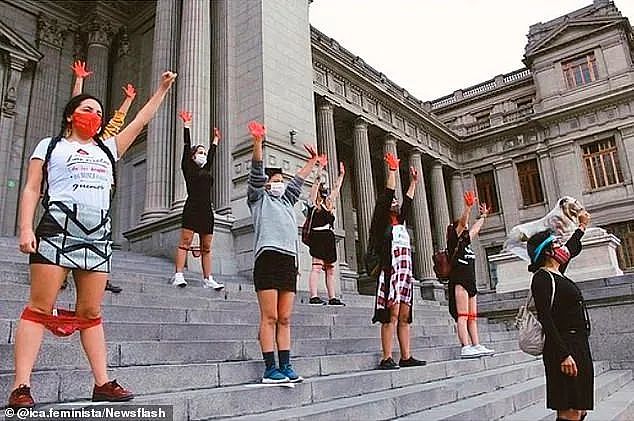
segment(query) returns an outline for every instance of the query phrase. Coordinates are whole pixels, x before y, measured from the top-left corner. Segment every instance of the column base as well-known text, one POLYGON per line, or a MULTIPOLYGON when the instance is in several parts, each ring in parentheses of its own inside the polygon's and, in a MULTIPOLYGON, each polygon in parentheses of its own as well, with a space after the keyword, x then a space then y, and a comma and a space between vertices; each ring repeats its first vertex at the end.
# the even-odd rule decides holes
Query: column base
POLYGON ((164 217, 169 213, 169 209, 161 208, 157 208, 159 209, 146 209, 142 214, 141 219, 141 223, 147 223, 164 217))
POLYGON ((357 284, 357 289, 360 295, 370 295, 372 296, 375 295, 377 286, 375 278, 371 277, 365 273, 358 275, 357 284))
POLYGON ((446 293, 446 285, 440 282, 436 279, 425 279, 420 281, 420 285, 421 295, 424 300, 430 300, 439 302, 443 304, 447 302, 446 293))

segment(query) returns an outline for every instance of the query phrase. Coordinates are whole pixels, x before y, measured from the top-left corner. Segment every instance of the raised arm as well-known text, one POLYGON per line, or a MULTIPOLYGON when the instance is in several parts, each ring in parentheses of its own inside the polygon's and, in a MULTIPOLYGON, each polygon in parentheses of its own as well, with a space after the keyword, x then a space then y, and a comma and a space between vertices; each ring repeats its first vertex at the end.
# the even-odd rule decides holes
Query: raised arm
POLYGON ((125 118, 133 100, 136 96, 136 91, 133 85, 127 83, 127 86, 122 88, 126 97, 117 111, 116 109, 114 116, 109 121, 103 131, 101 137, 103 140, 115 136, 119 133, 125 121, 125 118))
POLYGON ((262 145, 266 131, 264 126, 257 122, 254 121, 250 122, 248 127, 253 140, 253 151, 251 169, 248 177, 247 196, 247 202, 249 205, 260 199, 264 193, 264 190, 267 179, 264 171, 263 162, 263 156, 262 145))
POLYGON ((470 238, 473 240, 479 233, 491 209, 487 207, 486 203, 482 203, 479 207, 480 215, 479 219, 474 223, 469 232, 470 238))
POLYGON ((470 213, 472 208, 475 203, 476 198, 474 192, 468 191, 464 193, 463 199, 465 205, 463 211, 459 219, 456 227, 455 227, 458 238, 468 225, 468 221, 470 213))
POLYGON ((406 195, 408 198, 413 199, 418 181, 419 181, 419 175, 417 171, 414 167, 410 167, 410 182, 406 195))
POLYGON ((309 198, 309 203, 313 206, 316 202, 317 195, 319 190, 319 186, 321 181, 321 177, 322 169, 327 161, 326 155, 321 155, 317 161, 317 169, 314 181, 310 191, 309 198))
POLYGON ((390 153, 387 153, 384 159, 388 166, 388 173, 386 183, 386 188, 388 189, 395 190, 396 186, 396 173, 399 168, 399 164, 400 160, 394 155, 390 153))
POLYGON ((319 158, 315 148, 311 145, 303 145, 310 155, 304 166, 296 174, 286 187, 283 197, 286 200, 293 206, 299 198, 303 184, 306 178, 311 172, 319 158))
POLYGON ((183 121, 183 151, 181 161, 181 168, 184 173, 188 172, 189 167, 191 148, 191 141, 190 130, 192 118, 192 114, 188 111, 180 111, 178 114, 179 118, 183 121))
POLYGON ((331 199, 333 203, 334 204, 340 193, 341 188, 345 174, 345 167, 343 163, 344 162, 340 162, 339 167, 339 175, 336 182, 334 189, 331 194, 331 199))
POLYGON ((75 81, 72 92, 72 97, 76 96, 82 93, 83 89, 83 82, 86 77, 90 76, 94 72, 88 72, 86 69, 86 63, 81 61, 75 61, 71 67, 75 76, 75 81))
POLYGON ((214 127, 214 136, 211 144, 207 154, 207 159, 206 164, 202 168, 206 170, 210 170, 214 162, 217 150, 218 144, 221 138, 220 132, 218 128, 214 127))
MULTIPOLYGON (((590 214, 584 210, 578 215, 579 221, 579 225, 577 229, 573 234, 568 240, 565 245, 570 253, 570 260, 578 255, 579 255, 582 250, 582 246, 581 239, 585 233, 586 228, 590 224, 591 218, 590 214)), ((560 265, 559 269, 560 273, 564 274, 569 264, 569 262, 563 265, 560 265)))
POLYGON ((117 150, 120 158, 125 153, 143 129, 146 124, 152 119, 161 104, 176 78, 176 74, 168 71, 163 73, 161 82, 157 90, 147 103, 139 111, 131 123, 116 136, 116 140, 117 150))

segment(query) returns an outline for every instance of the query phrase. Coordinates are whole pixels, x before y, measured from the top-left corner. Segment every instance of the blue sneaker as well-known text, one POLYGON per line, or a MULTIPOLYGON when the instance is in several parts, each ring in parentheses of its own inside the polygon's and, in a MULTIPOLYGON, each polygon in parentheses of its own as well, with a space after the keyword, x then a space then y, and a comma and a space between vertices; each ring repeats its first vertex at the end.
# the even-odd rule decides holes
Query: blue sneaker
POLYGON ((288 364, 288 365, 280 367, 280 372, 287 377, 290 381, 290 382, 295 383, 302 382, 304 379, 295 372, 291 364, 288 364))
POLYGON ((266 369, 263 375, 262 379, 262 383, 270 384, 281 383, 286 383, 290 381, 289 377, 283 373, 276 367, 271 367, 273 368, 266 369))

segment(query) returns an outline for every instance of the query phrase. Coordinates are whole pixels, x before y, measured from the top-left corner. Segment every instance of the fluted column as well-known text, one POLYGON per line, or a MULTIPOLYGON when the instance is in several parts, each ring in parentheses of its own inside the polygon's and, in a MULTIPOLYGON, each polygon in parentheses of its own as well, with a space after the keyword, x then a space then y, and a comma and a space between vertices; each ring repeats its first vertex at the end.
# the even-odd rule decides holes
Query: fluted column
MULTIPOLYGON (((375 202, 375 198, 371 164, 371 159, 368 135, 368 121, 360 117, 354 121, 353 139, 354 169, 354 181, 357 194, 357 202, 358 236, 361 249, 362 255, 367 251, 369 232, 375 202)), ((364 266, 363 262, 359 262, 359 267, 364 266)))
MULTIPOLYGON (((323 97, 318 103, 317 108, 317 140, 318 150, 320 154, 325 153, 328 158, 327 172, 328 176, 328 183, 330 188, 334 188, 338 175, 338 171, 339 161, 337 155, 334 119, 334 105, 323 97)), ((341 194, 335 203, 336 209, 336 225, 341 226, 341 222, 342 215, 341 208, 341 194)))
POLYGON ((424 173, 422 165, 421 148, 414 148, 411 153, 409 159, 409 165, 416 169, 419 175, 419 179, 413 199, 412 214, 414 222, 415 242, 416 249, 414 269, 416 277, 420 279, 429 279, 434 278, 432 255, 434 251, 430 218, 425 184, 424 173))
MULTIPOLYGON (((168 214, 171 204, 171 192, 174 144, 175 140, 175 95, 173 88, 167 94, 164 102, 149 125, 146 146, 146 183, 144 212, 141 218, 144 223, 168 214)), ((151 91, 155 92, 160 82, 161 74, 166 70, 176 70, 179 27, 179 0, 158 0, 156 5, 152 62, 151 91)))
MULTIPOLYGON (((384 149, 383 154, 391 153, 398 158, 397 146, 397 142, 398 138, 394 134, 390 132, 385 135, 384 149)), ((402 185, 400 175, 400 171, 396 171, 396 178, 395 197, 402 203, 402 185)), ((386 164, 385 170, 386 178, 389 171, 386 164)))
MULTIPOLYGON (((182 0, 181 33, 179 52, 179 81, 177 85, 177 110, 189 110, 193 116, 191 128, 191 135, 193 144, 209 145, 209 139, 213 136, 210 125, 211 91, 211 73, 210 69, 211 45, 210 0, 182 0)), ((177 131, 174 159, 174 196, 172 204, 172 210, 178 212, 182 208, 186 195, 185 183, 181 173, 180 164, 182 154, 183 136, 180 126, 177 131)))
POLYGON ((212 4, 212 65, 213 69, 212 120, 220 130, 223 138, 218 147, 213 169, 214 173, 214 183, 212 195, 216 210, 220 214, 231 213, 231 193, 232 181, 231 177, 232 161, 231 152, 233 135, 230 131, 229 116, 229 79, 228 75, 229 57, 229 26, 227 20, 229 12, 228 7, 228 0, 215 0, 212 4))
POLYGON ((107 97, 107 90, 109 63, 110 47, 113 35, 113 29, 109 22, 102 17, 95 16, 89 25, 88 30, 87 55, 86 59, 88 70, 95 72, 85 80, 84 92, 93 95, 105 103, 107 97))
POLYGON ((445 186, 444 181, 442 165, 440 161, 436 160, 432 165, 431 176, 432 200, 432 204, 434 211, 434 224, 438 249, 446 247, 446 229, 450 222, 445 186))
POLYGON ((461 215, 463 208, 463 194, 462 177, 460 173, 456 171, 452 174, 451 179, 451 192, 452 214, 453 220, 458 219, 461 215))

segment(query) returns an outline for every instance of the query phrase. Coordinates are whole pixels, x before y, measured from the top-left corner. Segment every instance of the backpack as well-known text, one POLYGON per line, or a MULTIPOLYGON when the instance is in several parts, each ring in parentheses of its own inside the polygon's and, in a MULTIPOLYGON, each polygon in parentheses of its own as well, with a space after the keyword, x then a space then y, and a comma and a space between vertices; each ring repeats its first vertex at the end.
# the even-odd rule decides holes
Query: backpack
POLYGON ((310 215, 306 217, 306 218, 302 227, 302 241, 305 245, 310 246, 310 234, 312 227, 312 222, 315 211, 315 207, 309 208, 310 210, 310 215))
MULTIPOLYGON (((433 264, 433 269, 438 279, 448 279, 452 268, 452 263, 455 257, 460 246, 461 239, 459 236, 456 245, 456 247, 451 257, 450 257, 447 249, 436 251, 432 256, 433 264)), ((447 230, 449 233, 449 229, 453 229, 453 225, 448 225, 447 230)))
MULTIPOLYGON (((527 300, 525 304, 519 308, 516 318, 515 325, 519 331, 518 340, 520 349, 526 353, 535 356, 542 355, 545 339, 542 326, 535 315, 529 309, 530 303, 533 298, 531 289, 529 288, 527 300)), ((547 271, 551 278, 553 290, 550 304, 552 309, 555 292, 555 281, 551 272, 547 271)))
MULTIPOLYGON (((54 149, 61 140, 62 136, 52 137, 48 145, 42 168, 42 179, 40 189, 42 204, 45 209, 48 208, 49 201, 48 188, 48 171, 47 167, 54 149)), ((113 183, 111 191, 111 201, 116 191, 116 182, 117 178, 116 171, 116 161, 111 151, 103 142, 100 138, 96 138, 95 141, 97 145, 107 156, 111 163, 113 174, 113 183)))

